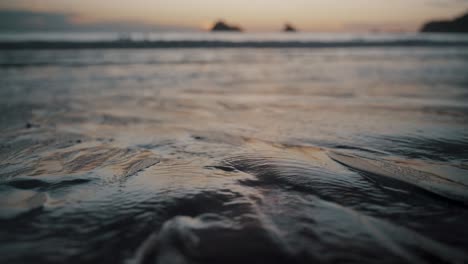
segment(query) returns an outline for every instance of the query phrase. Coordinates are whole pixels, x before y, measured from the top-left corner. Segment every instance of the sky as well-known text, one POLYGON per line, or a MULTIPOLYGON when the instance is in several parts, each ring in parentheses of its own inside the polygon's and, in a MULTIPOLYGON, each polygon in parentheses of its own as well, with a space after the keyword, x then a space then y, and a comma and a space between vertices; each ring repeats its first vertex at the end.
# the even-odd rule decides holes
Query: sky
POLYGON ((35 30, 64 30, 73 29, 100 30, 116 28, 123 30, 207 30, 216 20, 221 19, 233 24, 241 26, 245 31, 279 31, 285 22, 291 23, 302 31, 337 32, 346 31, 350 32, 375 30, 384 31, 417 31, 425 21, 436 19, 451 19, 468 11, 468 0, 151 0, 0 0, 0 30, 35 30))

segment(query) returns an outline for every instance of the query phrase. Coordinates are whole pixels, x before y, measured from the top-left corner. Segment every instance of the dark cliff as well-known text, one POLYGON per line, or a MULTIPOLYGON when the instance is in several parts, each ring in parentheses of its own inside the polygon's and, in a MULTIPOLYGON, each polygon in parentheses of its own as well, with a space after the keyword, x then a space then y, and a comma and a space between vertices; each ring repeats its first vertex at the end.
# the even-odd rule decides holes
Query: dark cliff
POLYGON ((428 32, 451 33, 468 33, 468 13, 452 20, 442 21, 432 21, 427 23, 422 27, 421 32, 428 32))
POLYGON ((287 22, 284 26, 283 31, 286 32, 295 32, 298 30, 295 27, 288 23, 287 22))
POLYGON ((211 30, 212 31, 228 31, 239 32, 243 30, 241 28, 237 26, 233 26, 228 24, 223 21, 219 21, 215 23, 211 30))

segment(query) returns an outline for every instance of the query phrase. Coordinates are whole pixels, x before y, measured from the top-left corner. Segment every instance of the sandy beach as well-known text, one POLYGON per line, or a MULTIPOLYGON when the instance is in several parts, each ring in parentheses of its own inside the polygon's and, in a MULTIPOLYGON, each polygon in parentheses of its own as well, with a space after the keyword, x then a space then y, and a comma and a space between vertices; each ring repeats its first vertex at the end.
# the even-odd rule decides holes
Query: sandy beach
POLYGON ((375 45, 354 47, 253 48, 249 47, 130 49, 35 49, 0 51, 0 253, 5 263, 335 263, 467 263, 468 176, 468 89, 468 52, 463 38, 458 45, 440 46, 375 45))

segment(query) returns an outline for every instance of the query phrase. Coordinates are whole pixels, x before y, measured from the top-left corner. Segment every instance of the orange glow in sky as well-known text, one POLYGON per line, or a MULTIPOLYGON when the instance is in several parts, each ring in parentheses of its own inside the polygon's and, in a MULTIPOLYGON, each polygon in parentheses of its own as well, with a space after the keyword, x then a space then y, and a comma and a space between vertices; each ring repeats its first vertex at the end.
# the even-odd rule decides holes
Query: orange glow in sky
POLYGON ((440 18, 452 18, 468 10, 468 1, 460 0, 294 0, 192 0, 130 0, 126 1, 106 0, 1 0, 0 9, 13 9, 67 13, 75 15, 73 21, 77 23, 87 23, 111 21, 134 21, 150 24, 187 27, 202 29, 207 29, 212 22, 218 19, 222 19, 241 26, 248 31, 274 31, 279 29, 284 22, 288 21, 304 31, 344 31, 367 30, 374 28, 386 31, 396 30, 413 31, 418 29, 424 21, 440 18))

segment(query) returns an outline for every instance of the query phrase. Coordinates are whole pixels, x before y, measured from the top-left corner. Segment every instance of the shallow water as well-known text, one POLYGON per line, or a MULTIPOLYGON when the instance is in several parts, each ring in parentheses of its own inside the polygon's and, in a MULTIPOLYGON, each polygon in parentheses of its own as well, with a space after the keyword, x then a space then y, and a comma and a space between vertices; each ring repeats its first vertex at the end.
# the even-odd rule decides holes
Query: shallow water
POLYGON ((0 253, 5 263, 70 262, 147 263, 318 263, 428 262, 468 263, 467 199, 468 195, 468 50, 464 48, 394 48, 271 49, 231 49, 45 50, 0 52, 0 195, 0 253))

